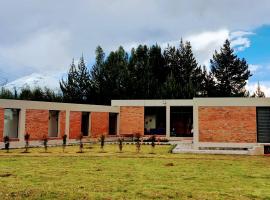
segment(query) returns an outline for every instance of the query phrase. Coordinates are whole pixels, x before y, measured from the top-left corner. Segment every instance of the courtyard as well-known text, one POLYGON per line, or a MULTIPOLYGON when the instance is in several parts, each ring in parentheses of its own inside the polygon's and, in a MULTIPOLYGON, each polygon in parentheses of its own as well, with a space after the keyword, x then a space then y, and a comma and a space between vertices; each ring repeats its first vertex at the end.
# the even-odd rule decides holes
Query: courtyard
POLYGON ((140 153, 136 153, 136 149, 135 145, 124 145, 122 154, 118 151, 118 145, 105 145, 104 150, 101 150, 99 145, 84 145, 84 153, 77 153, 80 147, 76 146, 68 146, 63 154, 61 147, 49 147, 46 154, 43 148, 31 148, 29 153, 22 153, 23 149, 14 149, 7 153, 3 150, 0 151, 0 195, 1 199, 239 199, 270 199, 270 172, 269 168, 270 164, 270 160, 267 156, 211 155, 177 154, 173 154, 169 153, 172 146, 166 145, 156 145, 154 152, 151 148, 151 145, 142 145, 140 153))

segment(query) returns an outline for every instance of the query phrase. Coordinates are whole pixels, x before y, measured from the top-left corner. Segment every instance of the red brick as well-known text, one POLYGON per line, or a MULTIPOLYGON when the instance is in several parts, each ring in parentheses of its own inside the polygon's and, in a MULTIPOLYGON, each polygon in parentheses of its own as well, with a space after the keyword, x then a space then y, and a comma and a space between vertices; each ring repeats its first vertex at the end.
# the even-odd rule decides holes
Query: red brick
POLYGON ((109 129, 109 113, 107 112, 91 112, 91 136, 94 137, 99 137, 103 134, 106 135, 108 135, 109 129))
POLYGON ((0 142, 3 141, 3 137, 4 127, 4 109, 2 108, 0 108, 0 142))
POLYGON ((26 110, 26 114, 25 131, 26 133, 30 134, 30 140, 40 140, 42 139, 44 135, 48 136, 48 127, 49 115, 49 111, 47 110, 40 110, 28 109, 30 110, 26 110))
POLYGON ((141 134, 142 136, 144 133, 144 107, 128 107, 123 106, 125 107, 120 107, 120 134, 125 135, 141 134))
POLYGON ((78 139, 78 138, 81 133, 81 122, 82 112, 72 111, 70 112, 70 116, 69 133, 69 138, 72 139, 78 139))
POLYGON ((199 142, 219 142, 252 143, 257 143, 256 116, 256 107, 243 107, 229 106, 227 107, 199 107, 199 111, 198 115, 199 119, 199 142))

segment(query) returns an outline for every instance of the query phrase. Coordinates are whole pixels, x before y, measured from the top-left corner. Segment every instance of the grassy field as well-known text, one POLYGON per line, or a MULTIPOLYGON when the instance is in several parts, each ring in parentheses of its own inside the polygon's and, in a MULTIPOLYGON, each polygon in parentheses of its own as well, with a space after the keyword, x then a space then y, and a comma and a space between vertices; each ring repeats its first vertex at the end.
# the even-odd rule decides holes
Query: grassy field
POLYGON ((142 146, 142 150, 139 154, 135 153, 135 145, 125 145, 122 153, 118 153, 118 145, 106 145, 103 153, 98 146, 85 147, 85 153, 75 153, 79 150, 77 146, 67 147, 66 153, 62 153, 62 149, 59 147, 48 148, 49 153, 44 153, 42 148, 29 149, 31 153, 23 154, 21 149, 13 150, 7 154, 4 150, 0 150, 0 199, 97 199, 216 199, 270 199, 270 157, 265 157, 210 155, 172 154, 168 154, 169 146, 157 146, 153 155, 150 146, 142 146))

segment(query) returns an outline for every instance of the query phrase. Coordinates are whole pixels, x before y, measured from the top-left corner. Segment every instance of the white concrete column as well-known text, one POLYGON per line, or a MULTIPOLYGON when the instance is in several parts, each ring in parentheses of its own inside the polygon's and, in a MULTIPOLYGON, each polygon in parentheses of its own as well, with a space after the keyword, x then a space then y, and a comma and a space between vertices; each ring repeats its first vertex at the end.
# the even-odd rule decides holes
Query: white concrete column
POLYGON ((120 135, 120 113, 117 113, 117 135, 120 135))
POLYGON ((24 108, 22 108, 19 113, 19 123, 18 134, 19 142, 24 142, 25 129, 26 117, 26 109, 24 108))
POLYGON ((70 110, 66 110, 66 119, 65 123, 66 121, 65 126, 65 134, 67 135, 67 139, 69 139, 69 134, 70 120, 70 110))
POLYGON ((170 136, 170 107, 168 104, 166 107, 166 138, 169 138, 170 136))
POLYGON ((198 116, 199 118, 198 113, 198 105, 195 103, 194 102, 193 109, 193 140, 194 148, 198 149, 196 148, 198 148, 199 136, 199 129, 198 116))

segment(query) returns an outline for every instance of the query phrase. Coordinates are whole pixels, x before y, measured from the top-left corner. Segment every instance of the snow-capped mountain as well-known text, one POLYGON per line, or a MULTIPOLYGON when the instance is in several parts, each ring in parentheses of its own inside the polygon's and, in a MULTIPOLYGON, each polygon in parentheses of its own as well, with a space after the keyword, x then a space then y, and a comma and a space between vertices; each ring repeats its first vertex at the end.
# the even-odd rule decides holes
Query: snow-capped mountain
POLYGON ((15 87, 19 92, 21 88, 29 86, 32 89, 36 87, 40 87, 42 88, 47 87, 55 91, 57 91, 60 89, 59 86, 59 81, 63 75, 63 73, 47 74, 36 73, 32 73, 32 74, 25 76, 10 82, 5 85, 4 84, 4 88, 8 89, 12 91, 15 87))

